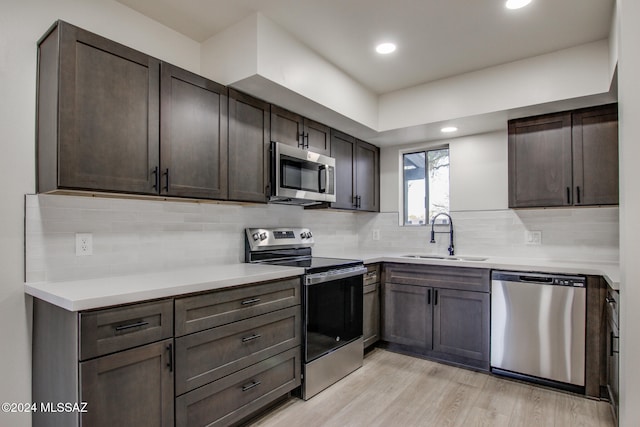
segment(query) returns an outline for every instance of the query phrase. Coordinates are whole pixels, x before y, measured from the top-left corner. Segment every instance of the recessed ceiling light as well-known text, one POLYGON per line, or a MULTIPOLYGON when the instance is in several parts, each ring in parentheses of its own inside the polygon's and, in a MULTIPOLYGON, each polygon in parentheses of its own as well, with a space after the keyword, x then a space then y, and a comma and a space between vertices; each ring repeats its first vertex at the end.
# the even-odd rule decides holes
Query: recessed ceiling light
POLYGON ((396 45, 392 43, 382 43, 376 46, 376 52, 380 54, 389 54, 395 51, 396 49, 396 45))
POLYGON ((524 7, 529 4, 532 0, 507 0, 505 4, 505 6, 509 9, 518 9, 524 7))
POLYGON ((446 133, 450 133, 455 132, 459 129, 457 127, 451 126, 447 126, 449 127, 445 127, 441 128, 441 132, 446 133))

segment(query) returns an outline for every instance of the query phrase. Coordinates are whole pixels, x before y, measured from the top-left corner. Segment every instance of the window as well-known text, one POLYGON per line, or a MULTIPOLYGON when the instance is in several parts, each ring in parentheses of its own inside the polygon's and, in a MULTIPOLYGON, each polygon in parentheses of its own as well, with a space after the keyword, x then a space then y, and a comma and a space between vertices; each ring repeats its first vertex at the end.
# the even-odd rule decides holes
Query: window
POLYGON ((432 217, 441 212, 449 213, 449 148, 444 148, 403 154, 404 220, 404 225, 427 225, 432 217))

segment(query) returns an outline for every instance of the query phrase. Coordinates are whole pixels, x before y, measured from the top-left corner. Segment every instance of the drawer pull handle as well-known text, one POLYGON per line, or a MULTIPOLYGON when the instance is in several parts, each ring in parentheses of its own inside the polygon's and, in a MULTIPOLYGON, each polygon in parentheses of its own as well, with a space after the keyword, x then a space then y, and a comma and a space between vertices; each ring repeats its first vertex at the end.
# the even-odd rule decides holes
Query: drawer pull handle
POLYGON ((260 298, 253 298, 251 299, 245 300, 241 302, 241 305, 247 305, 254 304, 258 302, 260 302, 260 298))
POLYGON ((253 335, 245 337, 242 338, 242 342, 248 342, 259 338, 262 336, 259 334, 253 334, 253 335))
POLYGON ((244 392, 249 390, 261 384, 261 382, 259 381, 255 381, 255 380, 248 384, 242 386, 242 391, 244 392))
POLYGON ((127 325, 123 325, 115 327, 115 330, 119 332, 120 331, 126 330, 139 327, 148 325, 150 323, 146 321, 140 321, 135 323, 127 325))

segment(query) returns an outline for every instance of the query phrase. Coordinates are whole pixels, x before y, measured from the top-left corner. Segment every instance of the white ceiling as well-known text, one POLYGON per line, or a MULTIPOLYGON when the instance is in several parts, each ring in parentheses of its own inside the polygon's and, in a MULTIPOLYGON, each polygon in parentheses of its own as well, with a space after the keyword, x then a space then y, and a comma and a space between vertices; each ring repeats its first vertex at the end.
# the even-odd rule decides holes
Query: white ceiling
POLYGON ((535 0, 526 8, 514 11, 505 8, 503 0, 192 0, 117 0, 122 3, 199 42, 203 41, 255 12, 261 12, 295 37, 375 93, 380 94, 451 76, 606 38, 610 29, 614 0, 535 0), (375 44, 382 41, 394 41, 399 49, 389 56, 381 57, 374 52, 375 44))

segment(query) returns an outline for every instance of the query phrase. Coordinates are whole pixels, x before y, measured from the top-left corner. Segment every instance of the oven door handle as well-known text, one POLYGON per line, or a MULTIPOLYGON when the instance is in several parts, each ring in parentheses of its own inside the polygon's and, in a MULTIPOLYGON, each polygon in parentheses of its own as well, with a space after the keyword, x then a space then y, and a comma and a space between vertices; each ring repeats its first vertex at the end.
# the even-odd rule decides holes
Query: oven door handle
POLYGON ((307 274, 305 277, 305 286, 313 285, 330 281, 338 280, 356 276, 361 275, 363 276, 367 271, 366 267, 362 266, 362 267, 351 268, 342 270, 335 270, 321 273, 307 274))

